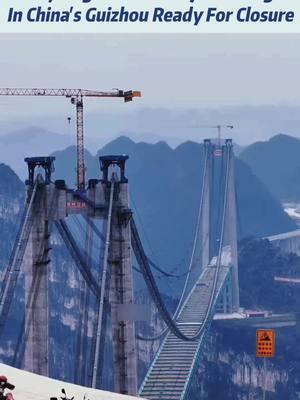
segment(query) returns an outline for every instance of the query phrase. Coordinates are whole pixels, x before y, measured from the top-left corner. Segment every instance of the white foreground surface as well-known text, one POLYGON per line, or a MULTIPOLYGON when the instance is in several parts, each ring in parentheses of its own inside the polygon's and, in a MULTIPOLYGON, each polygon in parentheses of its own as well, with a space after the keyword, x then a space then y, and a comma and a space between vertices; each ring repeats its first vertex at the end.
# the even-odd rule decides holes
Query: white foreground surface
POLYGON ((17 369, 0 363, 0 375, 4 375, 7 376, 9 382, 15 385, 16 387, 12 392, 14 396, 15 400, 50 400, 50 397, 56 397, 59 399, 62 394, 60 389, 65 388, 68 398, 74 396, 74 400, 83 400, 86 394, 86 400, 137 400, 137 397, 121 395, 110 392, 93 389, 84 387, 48 378, 17 369))

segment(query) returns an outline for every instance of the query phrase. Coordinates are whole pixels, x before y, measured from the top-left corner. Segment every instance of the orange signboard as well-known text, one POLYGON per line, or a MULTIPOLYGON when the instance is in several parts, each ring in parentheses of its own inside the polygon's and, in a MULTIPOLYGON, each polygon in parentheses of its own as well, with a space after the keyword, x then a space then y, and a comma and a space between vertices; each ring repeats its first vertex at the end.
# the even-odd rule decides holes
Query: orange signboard
POLYGON ((256 356, 259 357, 274 357, 275 355, 275 331, 273 330, 257 330, 256 333, 256 356))

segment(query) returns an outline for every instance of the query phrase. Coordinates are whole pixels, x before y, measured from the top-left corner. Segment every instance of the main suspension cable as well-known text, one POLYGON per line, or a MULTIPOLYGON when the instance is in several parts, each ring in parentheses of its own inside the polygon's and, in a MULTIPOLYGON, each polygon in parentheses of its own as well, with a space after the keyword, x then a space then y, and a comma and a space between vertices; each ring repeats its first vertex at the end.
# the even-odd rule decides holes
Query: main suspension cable
MULTIPOLYGON (((195 267, 195 260, 194 260, 197 244, 203 208, 204 198, 206 188, 205 187, 205 183, 207 180, 207 175, 209 172, 208 166, 211 155, 211 150, 210 146, 205 146, 204 161, 204 166, 202 182, 202 187, 200 201, 195 234, 193 244, 192 252, 189 267, 185 273, 186 277, 184 285, 181 296, 179 300, 174 314, 172 318, 174 321, 178 315, 182 305, 188 285, 191 273, 195 267)), ((160 333, 153 337, 142 337, 141 335, 137 335, 137 339, 145 341, 155 341, 160 339, 168 332, 169 328, 168 327, 160 333)), ((205 245, 209 239, 207 234, 202 244, 205 245)), ((150 264, 150 260, 148 259, 150 264)))
MULTIPOLYGON (((205 317, 203 322, 197 333, 191 337, 184 335, 180 330, 169 313, 162 299, 156 284, 142 246, 137 230, 134 219, 131 219, 132 245, 142 273, 151 295, 160 313, 171 332, 179 338, 183 340, 190 341, 198 340, 204 331, 211 318, 211 313, 214 303, 215 294, 216 294, 219 271, 221 266, 223 245, 225 228, 226 216, 227 208, 228 186, 230 158, 230 154, 227 147, 226 177, 225 181, 223 210, 222 223, 219 247, 213 285, 205 317)), ((175 317, 176 319, 176 312, 175 317)))

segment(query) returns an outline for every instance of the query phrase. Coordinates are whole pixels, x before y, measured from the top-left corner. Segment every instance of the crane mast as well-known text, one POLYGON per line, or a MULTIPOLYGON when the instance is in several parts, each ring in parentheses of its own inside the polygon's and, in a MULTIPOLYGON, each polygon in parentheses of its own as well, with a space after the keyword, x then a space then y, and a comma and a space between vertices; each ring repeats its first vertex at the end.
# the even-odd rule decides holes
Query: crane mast
POLYGON ((77 187, 79 191, 85 190, 85 171, 86 171, 84 159, 84 138, 83 125, 84 121, 83 116, 83 97, 72 97, 71 102, 76 104, 76 115, 77 137, 77 187))
POLYGON ((71 103, 76 106, 77 145, 77 187, 78 191, 85 191, 85 173, 86 171, 84 157, 84 125, 83 102, 83 97, 102 98, 123 98, 125 103, 126 102, 132 101, 134 97, 141 97, 141 92, 129 90, 130 91, 117 90, 108 92, 80 89, 54 89, 32 88, 0 88, 0 96, 39 96, 52 97, 57 96, 69 98, 71 99, 71 103))

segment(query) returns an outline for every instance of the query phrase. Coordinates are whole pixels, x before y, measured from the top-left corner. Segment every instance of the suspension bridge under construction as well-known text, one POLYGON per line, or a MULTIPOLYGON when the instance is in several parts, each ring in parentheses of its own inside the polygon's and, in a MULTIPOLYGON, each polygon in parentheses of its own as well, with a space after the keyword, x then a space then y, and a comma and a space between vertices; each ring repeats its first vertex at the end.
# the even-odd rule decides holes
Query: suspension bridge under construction
POLYGON ((201 360, 202 352, 215 312, 228 314, 240 311, 237 245, 235 173, 232 139, 228 139, 221 145, 213 144, 211 140, 204 140, 204 165, 198 219, 195 223, 195 236, 190 263, 186 269, 186 277, 181 297, 174 313, 170 312, 158 287, 153 270, 158 267, 146 254, 129 201, 129 184, 126 174, 127 155, 109 155, 100 157, 101 176, 90 179, 86 188, 83 183, 76 189, 69 189, 63 180, 53 182, 51 178, 55 161, 54 157, 34 157, 25 159, 28 167, 28 178, 26 182, 26 204, 8 265, 5 271, 0 294, 0 333, 1 337, 11 322, 12 305, 16 299, 20 277, 24 275, 24 315, 11 363, 28 371, 47 376, 51 375, 49 368, 49 315, 51 311, 49 300, 49 277, 51 270, 51 249, 54 235, 59 236, 67 249, 81 278, 81 317, 78 329, 78 345, 75 356, 77 369, 87 371, 76 377, 81 384, 101 389, 105 372, 104 359, 107 331, 111 332, 112 350, 112 367, 115 392, 137 396, 151 400, 173 400, 188 399, 192 378, 201 360), (146 284, 149 294, 164 324, 164 329, 155 337, 147 337, 138 328, 141 317, 141 308, 136 302, 134 296, 134 265, 146 284), (144 341, 159 341, 160 345, 156 355, 142 383, 138 382, 137 340, 144 341), (83 220, 88 233, 84 251, 72 229, 72 225, 78 216, 83 220), (101 250, 101 260, 96 268, 91 268, 92 242, 96 242, 101 250), (89 356, 85 355, 87 325, 91 321, 93 328, 89 356), (218 167, 221 186, 214 184, 216 166, 218 167), (88 310, 91 306, 94 310, 92 322, 88 310))

